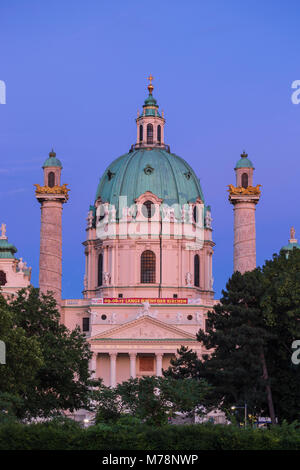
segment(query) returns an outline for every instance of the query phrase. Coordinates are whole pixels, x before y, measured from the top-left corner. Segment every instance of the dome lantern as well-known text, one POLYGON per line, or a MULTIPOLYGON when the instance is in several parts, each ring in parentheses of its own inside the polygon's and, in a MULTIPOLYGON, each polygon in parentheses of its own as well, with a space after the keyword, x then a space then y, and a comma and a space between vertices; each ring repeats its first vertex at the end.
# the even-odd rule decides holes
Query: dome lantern
POLYGON ((236 186, 246 188, 253 185, 253 173, 254 167, 252 163, 248 158, 248 154, 244 150, 239 161, 237 163, 235 167, 236 177, 236 186))
POLYGON ((136 121, 137 125, 137 140, 135 145, 135 149, 140 148, 154 148, 152 147, 166 148, 164 141, 164 128, 165 120, 163 116, 161 116, 158 110, 159 107, 156 100, 153 96, 153 91, 154 87, 152 83, 154 79, 151 73, 148 78, 149 82, 148 89, 149 94, 144 102, 142 115, 138 114, 136 121))

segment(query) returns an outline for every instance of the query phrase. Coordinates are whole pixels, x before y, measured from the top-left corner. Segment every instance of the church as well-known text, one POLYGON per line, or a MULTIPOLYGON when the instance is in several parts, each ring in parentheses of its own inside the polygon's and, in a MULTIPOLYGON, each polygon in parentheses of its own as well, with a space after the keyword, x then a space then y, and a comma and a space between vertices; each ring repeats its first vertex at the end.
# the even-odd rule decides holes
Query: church
MULTIPOLYGON (((165 119, 153 95, 153 78, 150 74, 147 97, 136 119, 136 141, 127 152, 112 161, 101 177, 86 218, 86 236, 83 242, 85 263, 82 295, 75 299, 62 299, 62 211, 69 198, 67 184, 61 184, 62 164, 52 149, 43 165, 43 185, 36 184, 36 198, 41 208, 39 286, 42 292, 52 291, 56 299, 63 323, 71 330, 78 325, 86 336, 93 354, 90 367, 94 377, 101 377, 106 385, 113 387, 124 380, 145 375, 161 375, 182 344, 196 351, 200 359, 205 350, 195 338, 199 328, 205 329, 207 312, 215 305, 213 282, 213 259, 214 249, 211 208, 207 203, 195 171, 184 159, 172 152, 165 140, 165 119)), ((234 269, 242 273, 256 268, 255 210, 261 194, 260 185, 253 186, 254 166, 244 151, 234 167, 236 182, 228 187, 229 201, 234 209, 234 269)), ((31 270, 23 260, 15 257, 16 247, 8 242, 4 223, 0 240, 0 284, 6 296, 30 284, 31 270)), ((299 246, 293 232, 288 246, 299 246)))

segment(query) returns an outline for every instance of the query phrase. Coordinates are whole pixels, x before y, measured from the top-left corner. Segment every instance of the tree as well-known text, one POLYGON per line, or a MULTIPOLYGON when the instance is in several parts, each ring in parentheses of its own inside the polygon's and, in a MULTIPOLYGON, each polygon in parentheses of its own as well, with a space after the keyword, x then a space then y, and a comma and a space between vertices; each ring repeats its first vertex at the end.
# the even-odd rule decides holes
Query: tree
POLYGON ((150 376, 144 376, 139 379, 133 378, 118 385, 113 389, 102 385, 99 390, 94 393, 94 401, 96 398, 96 422, 115 422, 119 420, 122 415, 126 413, 148 424, 159 426, 167 422, 167 418, 177 412, 193 413, 197 407, 198 414, 202 413, 200 407, 209 388, 205 381, 198 381, 191 379, 179 379, 150 376))
POLYGON ((35 386, 36 375, 39 369, 43 366, 44 362, 43 357, 39 343, 37 339, 33 337, 28 337, 24 329, 15 323, 13 313, 4 297, 0 294, 0 339, 5 342, 6 350, 6 363, 0 365, 0 406, 4 414, 9 412, 9 415, 16 415, 21 412, 24 405, 23 398, 29 395, 35 386))
POLYGON ((197 353, 193 351, 187 347, 181 345, 181 349, 177 349, 177 356, 171 359, 169 368, 163 371, 163 375, 166 377, 172 377, 175 379, 184 379, 186 378, 201 379, 202 368, 200 359, 198 358, 197 353))
MULTIPOLYGON (((60 315, 53 297, 49 294, 41 294, 38 289, 32 287, 18 291, 17 297, 8 303, 2 296, 0 311, 8 311, 12 329, 22 335, 18 345, 14 348, 7 348, 7 360, 12 374, 9 389, 1 382, 1 391, 8 391, 19 396, 23 401, 23 406, 18 412, 19 417, 49 416, 55 412, 66 410, 73 411, 88 405, 89 398, 90 374, 88 365, 91 354, 88 343, 78 327, 71 331, 60 323, 60 315), (18 365, 17 359, 22 351, 26 352, 25 356, 31 355, 27 367, 23 367, 24 361, 18 365), (21 351, 21 339, 24 343, 21 351)), ((4 334, 9 336, 11 328, 8 322, 4 328, 4 334)))
POLYGON ((268 414, 275 425, 275 416, 271 388, 271 381, 269 377, 266 353, 269 344, 276 339, 276 334, 266 324, 262 310, 261 303, 265 291, 264 278, 259 268, 241 275, 239 272, 235 272, 228 282, 219 304, 214 306, 214 310, 208 313, 208 328, 206 332, 200 330, 197 336, 198 340, 202 342, 208 350, 209 354, 204 355, 203 375, 215 388, 215 397, 221 409, 228 411, 233 406, 247 405, 252 415, 268 414))
POLYGON ((269 373, 272 380, 272 391, 277 415, 280 421, 285 419, 290 422, 300 418, 299 406, 300 398, 300 367, 292 364, 291 359, 292 352, 291 345, 294 340, 300 339, 300 250, 295 248, 290 253, 283 251, 273 256, 272 260, 266 261, 262 269, 264 281, 264 293, 261 303, 262 312, 268 329, 275 335, 274 340, 269 342, 266 357, 269 373))

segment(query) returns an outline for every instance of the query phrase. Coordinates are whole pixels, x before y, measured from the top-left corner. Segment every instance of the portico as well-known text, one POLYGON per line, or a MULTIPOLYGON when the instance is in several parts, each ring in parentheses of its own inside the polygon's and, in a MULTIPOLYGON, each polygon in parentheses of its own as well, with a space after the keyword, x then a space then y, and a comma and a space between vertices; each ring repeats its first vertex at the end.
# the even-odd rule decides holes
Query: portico
POLYGON ((128 351, 128 353, 113 351, 103 351, 103 350, 93 353, 93 357, 90 363, 90 369, 96 371, 96 375, 102 377, 105 385, 107 386, 114 387, 119 383, 130 378, 138 378, 144 376, 154 375, 159 377, 162 376, 162 369, 167 368, 171 358, 176 356, 177 348, 170 349, 163 351, 155 351, 149 352, 148 350, 128 351))
POLYGON ((189 332, 172 324, 167 324, 159 320, 148 315, 143 316, 132 321, 127 321, 120 325, 115 325, 99 333, 92 334, 89 340, 93 354, 90 364, 90 369, 95 371, 94 376, 103 378, 104 385, 114 387, 118 384, 131 378, 136 378, 147 375, 151 375, 162 376, 162 369, 167 369, 170 363, 171 357, 173 359, 182 345, 187 346, 195 351, 201 358, 201 344, 197 341, 195 332, 189 332))

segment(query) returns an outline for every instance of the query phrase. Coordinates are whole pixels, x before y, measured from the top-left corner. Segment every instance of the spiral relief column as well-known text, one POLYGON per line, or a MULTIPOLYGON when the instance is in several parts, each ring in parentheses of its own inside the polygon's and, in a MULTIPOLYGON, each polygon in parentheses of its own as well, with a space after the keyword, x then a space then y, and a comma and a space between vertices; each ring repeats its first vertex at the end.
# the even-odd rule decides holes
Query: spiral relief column
POLYGON ((238 271, 242 273, 255 269, 256 265, 256 238, 255 215, 256 205, 259 201, 260 197, 260 185, 253 187, 253 172, 254 168, 252 162, 247 158, 248 156, 244 151, 240 159, 237 163, 235 168, 236 176, 236 187, 229 185, 229 200, 234 207, 234 271, 238 271))

